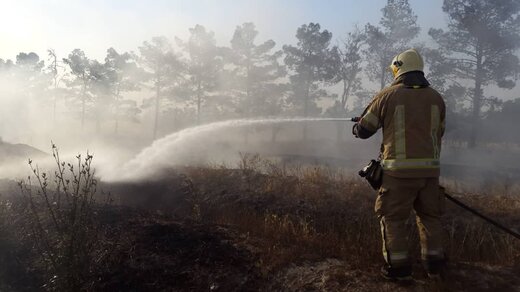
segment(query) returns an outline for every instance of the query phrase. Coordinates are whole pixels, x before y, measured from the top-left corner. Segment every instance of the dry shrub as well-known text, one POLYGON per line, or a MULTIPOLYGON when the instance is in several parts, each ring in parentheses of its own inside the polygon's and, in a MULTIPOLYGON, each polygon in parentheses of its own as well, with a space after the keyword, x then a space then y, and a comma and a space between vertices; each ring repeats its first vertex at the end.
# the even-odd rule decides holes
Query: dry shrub
POLYGON ((61 162, 57 147, 52 144, 52 151, 57 168, 52 176, 42 171, 29 160, 29 164, 34 175, 19 183, 22 193, 22 199, 15 211, 19 221, 16 225, 22 228, 18 235, 21 243, 28 245, 34 253, 34 257, 31 263, 45 278, 43 288, 52 291, 77 291, 92 278, 93 267, 103 259, 104 251, 100 245, 101 232, 95 219, 96 215, 94 196, 96 192, 97 184, 91 164, 93 157, 87 153, 84 159, 78 154, 76 164, 61 162))

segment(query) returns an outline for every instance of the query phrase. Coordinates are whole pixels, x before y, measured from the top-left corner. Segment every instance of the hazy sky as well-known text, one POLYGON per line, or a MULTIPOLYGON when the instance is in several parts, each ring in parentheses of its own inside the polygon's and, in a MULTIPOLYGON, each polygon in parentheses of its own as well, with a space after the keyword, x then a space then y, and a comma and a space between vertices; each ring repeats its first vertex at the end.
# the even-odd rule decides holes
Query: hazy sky
MULTIPOLYGON (((228 45, 235 27, 244 22, 253 21, 257 26, 260 41, 270 38, 276 41, 278 45, 295 42, 295 30, 304 23, 319 22, 323 27, 333 32, 335 37, 340 37, 350 30, 355 23, 362 26, 367 22, 377 23, 381 15, 381 8, 385 6, 386 0, 216 0, 88 0, 4 0, 0 3, 3 12, 0 18, 0 59, 14 59, 17 53, 33 51, 37 53, 45 60, 47 48, 54 48, 60 56, 64 57, 75 48, 82 48, 89 57, 103 59, 107 48, 113 47, 120 51, 135 50, 143 41, 162 34, 172 39, 175 35, 185 39, 188 33, 188 29, 196 24, 201 24, 214 31, 219 45, 228 45)), ((425 33, 432 26, 438 27, 443 25, 445 18, 441 9, 442 1, 409 0, 425 33)))

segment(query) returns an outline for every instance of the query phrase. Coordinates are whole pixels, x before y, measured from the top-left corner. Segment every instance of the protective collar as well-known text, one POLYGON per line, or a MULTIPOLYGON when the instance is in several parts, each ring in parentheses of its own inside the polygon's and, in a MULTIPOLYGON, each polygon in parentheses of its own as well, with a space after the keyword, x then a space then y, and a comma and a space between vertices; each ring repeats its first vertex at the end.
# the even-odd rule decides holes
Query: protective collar
POLYGON ((428 87, 430 84, 424 76, 424 73, 421 71, 412 71, 403 74, 397 78, 396 78, 392 84, 392 85, 403 84, 405 87, 410 88, 421 88, 428 87))

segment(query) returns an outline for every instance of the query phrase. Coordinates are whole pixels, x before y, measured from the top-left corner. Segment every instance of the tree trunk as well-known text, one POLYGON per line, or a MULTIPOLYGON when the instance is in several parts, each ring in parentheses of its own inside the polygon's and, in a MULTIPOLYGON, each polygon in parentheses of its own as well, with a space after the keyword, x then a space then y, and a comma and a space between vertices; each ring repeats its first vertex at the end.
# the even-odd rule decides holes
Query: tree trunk
POLYGON ((86 84, 84 80, 84 82, 82 92, 82 106, 81 123, 81 128, 83 131, 84 127, 85 114, 86 100, 86 84))
POLYGON ((155 109, 154 127, 153 130, 153 140, 155 140, 157 136, 158 129, 159 115, 160 97, 160 86, 157 82, 156 86, 156 90, 155 109))
POLYGON ((201 83, 199 79, 197 89, 197 125, 200 125, 201 109, 201 83))
MULTIPOLYGON (((342 116, 340 117, 344 118, 346 115, 346 106, 348 99, 348 98, 350 91, 350 87, 351 89, 349 82, 345 79, 343 79, 343 91, 341 101, 341 112, 342 116)), ((337 131, 337 141, 338 143, 342 141, 345 136, 346 131, 345 130, 345 124, 342 122, 338 122, 336 127, 337 131)))
MULTIPOLYGON (((307 80, 306 88, 304 98, 304 117, 307 118, 308 116, 309 98, 310 90, 310 80, 307 80)), ((303 124, 303 141, 306 141, 307 139, 308 125, 306 121, 304 121, 303 124)))
POLYGON ((57 123, 56 122, 56 108, 57 102, 56 91, 56 87, 53 93, 53 124, 57 123))
POLYGON ((56 116, 57 98, 57 87, 58 89, 57 80, 55 76, 54 78, 54 82, 53 99, 53 124, 57 123, 56 122, 56 116))
POLYGON ((117 88, 115 96, 115 113, 114 111, 115 119, 115 123, 114 134, 118 135, 119 119, 119 103, 120 97, 119 99, 120 93, 120 83, 119 81, 117 88))
POLYGON ((53 60, 52 64, 53 76, 53 89, 54 87, 53 94, 53 125, 55 125, 56 121, 56 114, 57 98, 56 94, 58 86, 57 63, 57 57, 54 51, 50 49, 51 56, 53 60))
MULTIPOLYGON (((249 58, 247 59, 246 72, 246 90, 245 103, 245 107, 243 116, 246 120, 247 119, 251 118, 251 96, 250 92, 251 88, 250 73, 250 69, 249 58)), ((247 145, 249 141, 249 128, 245 126, 244 131, 244 141, 245 145, 247 145)))
POLYGON ((347 101, 348 101, 348 97, 350 93, 350 86, 349 82, 344 79, 343 84, 343 90, 341 102, 341 106, 343 111, 347 110, 346 109, 347 101))
POLYGON ((116 102, 115 113, 115 117, 114 134, 118 135, 119 118, 119 100, 116 95, 116 102))
POLYGON ((477 132, 480 128, 480 117, 482 102, 482 83, 483 79, 482 72, 482 50, 480 45, 477 50, 476 62, 475 81, 475 85, 473 99, 472 122, 471 130, 468 145, 469 148, 474 148, 476 145, 477 136, 477 132))
POLYGON ((244 130, 244 144, 247 145, 248 145, 249 139, 249 132, 251 128, 249 127, 244 127, 243 132, 244 130))
POLYGON ((476 82, 475 85, 475 91, 473 99, 472 123, 471 127, 470 138, 469 136, 468 147, 473 149, 476 145, 477 136, 477 132, 480 128, 480 119, 481 97, 482 96, 481 89, 481 82, 476 82))
POLYGON ((100 132, 101 125, 99 124, 101 123, 100 120, 100 110, 98 107, 98 110, 96 112, 96 134, 99 134, 100 132))
POLYGON ((337 139, 336 139, 338 143, 342 142, 344 139, 346 130, 344 122, 337 122, 336 127, 337 135, 337 139))
POLYGON ((382 62, 381 64, 381 68, 380 83, 380 88, 381 90, 384 89, 384 88, 386 84, 385 85, 386 68, 384 64, 386 63, 382 62))
POLYGON ((274 144, 276 141, 277 135, 280 130, 280 125, 278 125, 274 124, 272 127, 271 138, 271 142, 274 144))

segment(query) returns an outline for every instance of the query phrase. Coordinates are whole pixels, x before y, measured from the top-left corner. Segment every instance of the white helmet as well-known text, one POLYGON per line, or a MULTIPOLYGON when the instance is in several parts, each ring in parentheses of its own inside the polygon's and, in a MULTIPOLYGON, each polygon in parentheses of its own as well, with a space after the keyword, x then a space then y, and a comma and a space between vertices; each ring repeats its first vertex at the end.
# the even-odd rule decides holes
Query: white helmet
POLYGON ((416 71, 421 71, 422 73, 424 67, 424 63, 422 58, 418 52, 414 49, 409 49, 399 54, 393 58, 390 68, 393 72, 394 78, 396 78, 403 74, 407 72, 416 71))

